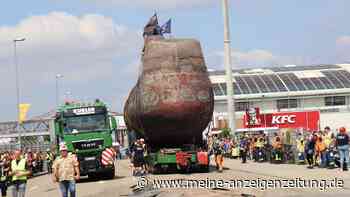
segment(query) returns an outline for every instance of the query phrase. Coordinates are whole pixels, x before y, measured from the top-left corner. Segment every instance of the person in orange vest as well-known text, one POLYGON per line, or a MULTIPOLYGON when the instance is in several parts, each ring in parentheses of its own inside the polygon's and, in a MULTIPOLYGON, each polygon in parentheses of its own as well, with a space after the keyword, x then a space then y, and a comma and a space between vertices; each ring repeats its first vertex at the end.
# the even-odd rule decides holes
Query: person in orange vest
POLYGON ((316 155, 318 155, 318 156, 321 160, 321 162, 320 167, 322 168, 326 166, 326 145, 324 141, 320 135, 317 139, 316 144, 315 151, 316 149, 316 155))

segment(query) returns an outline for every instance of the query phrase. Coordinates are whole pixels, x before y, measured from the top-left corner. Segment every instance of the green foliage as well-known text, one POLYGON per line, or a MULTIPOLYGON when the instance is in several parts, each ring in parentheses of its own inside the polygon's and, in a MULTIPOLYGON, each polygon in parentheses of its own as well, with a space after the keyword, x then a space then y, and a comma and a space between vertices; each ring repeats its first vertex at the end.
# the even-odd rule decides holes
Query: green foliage
POLYGON ((225 138, 232 136, 231 135, 231 129, 229 128, 223 128, 221 134, 220 132, 220 137, 225 138))

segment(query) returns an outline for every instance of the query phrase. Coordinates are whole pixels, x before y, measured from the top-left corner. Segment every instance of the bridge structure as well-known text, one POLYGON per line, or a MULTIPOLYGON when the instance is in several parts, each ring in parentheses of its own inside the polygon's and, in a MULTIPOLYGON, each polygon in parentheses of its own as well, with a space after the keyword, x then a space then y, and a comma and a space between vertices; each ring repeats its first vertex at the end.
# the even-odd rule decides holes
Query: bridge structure
POLYGON ((34 117, 20 124, 16 121, 0 122, 0 149, 10 149, 12 150, 19 146, 19 136, 21 136, 22 148, 32 148, 41 150, 49 147, 50 143, 54 137, 54 119, 55 111, 50 111, 46 113, 36 117, 34 117))
MULTIPOLYGON (((18 125, 17 121, 0 122, 0 150, 13 150, 19 147, 19 136, 21 136, 21 141, 22 149, 30 149, 39 150, 43 151, 51 147, 52 143, 56 140, 54 132, 54 125, 55 109, 46 113, 23 122, 23 123, 18 125)), ((119 141, 123 145, 128 143, 126 137, 128 132, 124 122, 123 115, 114 111, 109 113, 116 118, 118 127, 116 131, 112 133, 113 139, 115 141, 119 141)))

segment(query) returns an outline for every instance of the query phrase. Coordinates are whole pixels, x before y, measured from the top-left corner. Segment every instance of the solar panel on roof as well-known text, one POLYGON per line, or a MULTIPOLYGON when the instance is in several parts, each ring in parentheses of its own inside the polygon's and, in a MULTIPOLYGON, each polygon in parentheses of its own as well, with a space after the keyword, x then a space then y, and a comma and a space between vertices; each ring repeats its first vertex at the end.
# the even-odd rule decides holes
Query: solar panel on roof
MULTIPOLYGON (((266 70, 270 70, 276 72, 286 72, 301 71, 305 71, 310 70, 308 71, 317 70, 336 69, 342 68, 340 66, 336 65, 313 65, 311 66, 302 66, 284 67, 265 67, 261 69, 266 70)), ((233 73, 245 74, 248 70, 248 74, 250 69, 232 69, 233 73)), ((224 75, 225 73, 225 71, 212 71, 208 73, 211 75, 224 75)))
POLYGON ((250 94, 250 92, 249 88, 245 82, 240 78, 242 77, 236 76, 235 75, 235 79, 237 83, 237 84, 242 91, 243 94, 250 94))
POLYGON ((293 73, 289 73, 287 74, 289 78, 290 78, 293 83, 294 81, 294 83, 297 87, 299 91, 303 91, 309 89, 304 85, 303 81, 302 81, 293 73))
POLYGON ((271 92, 267 86, 267 84, 265 84, 263 80, 258 76, 254 75, 256 76, 251 76, 252 80, 254 80, 254 81, 258 86, 261 91, 261 92, 265 93, 267 92, 271 92))
POLYGON ((283 81, 290 91, 297 91, 298 89, 296 85, 288 76, 288 74, 278 74, 278 75, 283 81))
POLYGON ((253 93, 260 93, 259 89, 254 82, 249 76, 245 76, 247 77, 242 77, 242 80, 245 81, 249 88, 252 94, 253 93))
POLYGON ((314 66, 302 66, 286 67, 274 67, 268 68, 271 70, 277 72, 282 72, 295 71, 312 70, 317 70, 330 69, 334 69, 341 68, 340 66, 336 65, 318 65, 314 66))
POLYGON ((329 71, 332 73, 339 79, 346 88, 350 88, 350 80, 349 78, 344 76, 342 71, 344 70, 335 70, 333 71, 329 71))
POLYGON ((315 85, 317 89, 327 89, 327 85, 320 79, 322 78, 310 78, 310 81, 312 81, 314 85, 315 85))
POLYGON ((350 73, 348 71, 344 70, 339 70, 339 72, 345 76, 345 77, 350 79, 350 73))
MULTIPOLYGON (((227 87, 226 83, 221 83, 219 84, 223 92, 223 95, 227 95, 227 87)), ((234 83, 233 82, 234 94, 237 95, 241 94, 241 92, 238 88, 238 86, 234 83)))
POLYGON ((280 78, 275 75, 268 75, 271 79, 273 82, 274 84, 275 82, 277 89, 278 87, 278 90, 282 92, 287 91, 288 91, 287 87, 286 87, 280 79, 280 78))
POLYGON ((270 76, 266 75, 263 75, 259 76, 265 83, 269 89, 270 91, 268 92, 279 92, 279 90, 277 86, 273 81, 270 76))
POLYGON ((237 93, 237 95, 241 94, 241 90, 239 88, 236 83, 233 83, 234 92, 235 96, 237 93))
POLYGON ((302 78, 301 80, 305 85, 307 88, 307 90, 314 90, 318 88, 318 87, 315 86, 313 82, 312 82, 310 78, 302 78))
POLYGON ((326 87, 328 89, 335 89, 336 88, 334 84, 326 77, 322 77, 320 78, 319 78, 323 83, 326 87))
POLYGON ((322 71, 322 74, 323 72, 332 83, 333 83, 336 88, 343 88, 345 87, 340 80, 336 78, 336 77, 332 72, 328 71, 322 71))

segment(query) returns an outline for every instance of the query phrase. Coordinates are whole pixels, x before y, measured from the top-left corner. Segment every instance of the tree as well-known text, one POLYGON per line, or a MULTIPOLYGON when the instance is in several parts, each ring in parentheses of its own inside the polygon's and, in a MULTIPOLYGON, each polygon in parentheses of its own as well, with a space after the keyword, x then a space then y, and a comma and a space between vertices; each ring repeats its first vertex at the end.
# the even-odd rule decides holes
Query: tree
POLYGON ((230 137, 231 133, 231 129, 229 128, 223 128, 221 134, 220 132, 220 137, 225 138, 230 137))

